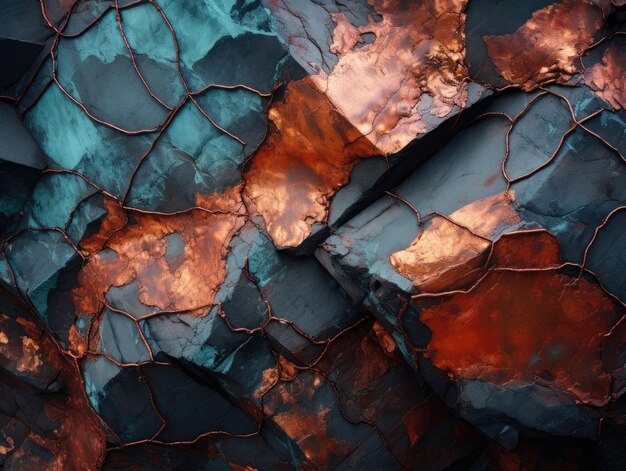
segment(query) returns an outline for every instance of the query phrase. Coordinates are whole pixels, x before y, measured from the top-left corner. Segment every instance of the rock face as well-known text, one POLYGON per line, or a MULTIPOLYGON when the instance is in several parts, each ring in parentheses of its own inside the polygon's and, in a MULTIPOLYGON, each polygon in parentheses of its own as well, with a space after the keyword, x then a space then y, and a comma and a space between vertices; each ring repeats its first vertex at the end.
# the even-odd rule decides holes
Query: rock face
POLYGON ((618 469, 626 461, 626 275, 626 60, 626 10, 619 0, 450 1, 446 0, 239 0, 182 2, 174 0, 0 1, 0 466, 4 469, 114 470, 123 469, 618 469))

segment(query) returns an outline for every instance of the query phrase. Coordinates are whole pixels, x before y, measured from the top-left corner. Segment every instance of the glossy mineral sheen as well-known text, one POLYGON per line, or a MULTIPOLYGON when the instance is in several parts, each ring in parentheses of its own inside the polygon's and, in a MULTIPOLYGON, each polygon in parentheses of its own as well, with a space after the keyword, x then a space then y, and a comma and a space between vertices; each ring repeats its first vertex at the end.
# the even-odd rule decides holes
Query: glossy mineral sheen
POLYGON ((626 461, 626 3, 622 0, 0 0, 0 468, 8 470, 449 470, 618 470, 626 461))

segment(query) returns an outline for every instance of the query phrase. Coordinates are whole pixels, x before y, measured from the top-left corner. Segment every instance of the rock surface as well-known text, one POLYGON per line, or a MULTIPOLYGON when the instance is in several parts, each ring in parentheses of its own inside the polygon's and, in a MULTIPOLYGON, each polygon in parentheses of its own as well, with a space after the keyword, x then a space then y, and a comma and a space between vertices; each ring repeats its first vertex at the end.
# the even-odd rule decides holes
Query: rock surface
POLYGON ((0 467, 10 470, 227 469, 618 469, 626 459, 626 320, 626 111, 624 2, 616 0, 511 1, 396 0, 238 0, 182 2, 174 0, 0 1, 0 400, 0 467))

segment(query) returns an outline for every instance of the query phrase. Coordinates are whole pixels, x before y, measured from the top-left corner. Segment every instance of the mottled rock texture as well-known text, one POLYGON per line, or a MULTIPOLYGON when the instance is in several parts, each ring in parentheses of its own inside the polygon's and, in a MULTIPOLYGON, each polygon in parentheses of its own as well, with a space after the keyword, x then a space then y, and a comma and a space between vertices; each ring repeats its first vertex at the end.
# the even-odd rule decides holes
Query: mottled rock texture
POLYGON ((189 0, 0 0, 0 468, 10 470, 373 469, 445 470, 622 469, 626 460, 626 12, 622 0, 189 0))

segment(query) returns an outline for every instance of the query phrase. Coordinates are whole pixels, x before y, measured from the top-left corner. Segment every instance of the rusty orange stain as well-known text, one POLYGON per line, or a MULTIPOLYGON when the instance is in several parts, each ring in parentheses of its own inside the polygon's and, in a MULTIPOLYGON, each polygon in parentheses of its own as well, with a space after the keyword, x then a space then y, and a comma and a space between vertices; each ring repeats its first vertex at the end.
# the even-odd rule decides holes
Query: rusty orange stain
POLYGON ((504 234, 494 245, 491 260, 494 266, 520 269, 538 267, 536 266, 549 267, 556 267, 561 264, 558 241, 553 235, 544 230, 536 230, 509 234, 504 234))
POLYGON ((86 351, 88 347, 87 343, 87 339, 81 335, 76 326, 73 323, 69 330, 68 338, 71 351, 78 355, 78 356, 82 356, 86 351))
POLYGON ((289 381, 295 378, 299 371, 296 365, 285 357, 280 354, 278 361, 278 367, 280 374, 280 379, 283 381, 289 381))
POLYGON ((252 213, 263 218, 266 228, 278 248, 297 246, 308 236, 314 223, 326 221, 329 209, 330 199, 338 189, 347 183, 351 169, 358 157, 366 157, 378 154, 378 150, 353 127, 333 106, 325 95, 316 89, 309 78, 292 82, 287 86, 284 102, 275 103, 268 114, 275 128, 253 158, 251 166, 245 177, 245 195, 252 213))
POLYGON ((340 365, 341 375, 337 378, 337 382, 343 394, 354 397, 355 402, 362 401, 363 414, 376 414, 375 410, 366 411, 372 408, 371 397, 362 393, 374 385, 395 366, 401 363, 393 338, 386 332, 381 324, 375 322, 371 329, 358 329, 345 334, 341 339, 331 343, 327 352, 318 365, 319 369, 332 375, 340 365))
POLYGON ((387 332, 384 328, 379 322, 375 322, 372 327, 377 339, 380 346, 386 353, 390 353, 394 351, 397 347, 396 343, 392 337, 387 332))
MULTIPOLYGON (((281 384, 277 387, 279 391, 277 396, 272 395, 268 407, 273 420, 283 429, 288 436, 298 444, 307 458, 319 466, 327 467, 333 457, 345 456, 351 450, 352 446, 346 442, 330 435, 325 417, 332 411, 327 407, 315 412, 310 412, 303 409, 302 403, 303 397, 294 397, 287 390, 285 384, 281 384), (285 407, 289 407, 287 411, 274 413, 274 411, 281 410, 285 407)), ((315 374, 320 384, 324 381, 315 374)), ((306 397, 309 392, 303 391, 306 397)))
POLYGON ((229 465, 233 471, 258 471, 258 468, 253 467, 248 465, 241 465, 234 463, 230 462, 229 465))
POLYGON ((33 322, 19 317, 14 319, 5 314, 0 314, 0 325, 4 328, 0 333, 0 355, 3 359, 3 363, 13 366, 18 372, 33 373, 39 373, 45 365, 52 370, 59 369, 61 360, 52 343, 33 322), (9 332, 9 336, 4 332, 9 332))
POLYGON ((0 324, 13 323, 11 332, 15 334, 10 337, 8 343, 2 345, 2 353, 15 363, 17 371, 28 374, 35 373, 45 368, 59 371, 58 382, 63 385, 63 394, 42 395, 43 407, 41 420, 57 424, 53 435, 43 437, 32 429, 27 438, 49 453, 52 461, 47 461, 30 452, 28 447, 21 446, 15 449, 13 438, 5 436, 8 447, 0 447, 0 453, 6 453, 13 450, 11 459, 28 469, 42 468, 75 471, 98 469, 103 462, 106 448, 105 434, 101 426, 86 399, 77 365, 67 357, 63 357, 47 333, 32 321, 20 317, 13 319, 3 314, 0 318, 0 324), (21 330, 24 335, 14 335, 21 330))
POLYGON ((193 311, 213 303, 214 297, 227 272, 225 260, 230 239, 245 224, 246 214, 240 195, 242 188, 238 186, 229 189, 223 194, 216 194, 200 198, 202 205, 211 210, 193 209, 185 212, 169 215, 133 213, 126 225, 112 234, 103 250, 90 257, 78 276, 78 285, 72 292, 73 301, 78 315, 94 315, 100 312, 106 291, 114 286, 122 286, 134 281, 139 285, 138 300, 145 305, 160 310, 193 311), (178 233, 184 243, 183 260, 179 267, 171 268, 164 258, 167 250, 166 235, 178 233))
POLYGON ((262 374, 262 378, 261 383, 254 393, 254 398, 260 398, 264 396, 278 381, 280 377, 279 369, 276 367, 271 367, 264 370, 262 374))
POLYGON ((17 371, 24 372, 37 372, 43 366, 43 362, 39 352, 39 345, 32 339, 23 335, 21 338, 22 346, 22 354, 16 364, 17 371))
POLYGON ((595 34, 603 24, 602 9, 582 0, 564 0, 561 4, 555 3, 535 12, 529 20, 516 31, 510 34, 501 36, 484 36, 489 56, 502 75, 509 83, 517 85, 528 91, 544 83, 552 81, 565 82, 580 70, 580 57, 593 43, 595 34))
POLYGON ((501 232, 519 223, 521 219, 512 206, 513 192, 506 194, 502 193, 475 201, 457 210, 448 217, 434 216, 430 221, 430 225, 418 234, 408 248, 390 255, 390 263, 399 273, 409 279, 420 291, 433 292, 457 288, 477 279, 488 258, 491 241, 501 232))
POLYGON ((98 232, 81 240, 79 246, 87 255, 91 255, 101 250, 108 239, 117 231, 124 227, 127 221, 127 217, 126 213, 120 204, 115 199, 108 197, 104 197, 104 207, 106 213, 101 222, 98 232))
POLYGON ((602 62, 595 65, 586 71, 585 76, 585 81, 594 92, 602 99, 607 102, 616 110, 622 109, 626 108, 626 52, 625 48, 618 46, 614 41, 607 49, 604 53, 602 58, 602 62))
POLYGON ((381 21, 370 20, 366 26, 353 27, 343 13, 333 13, 332 18, 336 25, 330 51, 338 55, 338 63, 329 74, 321 73, 314 77, 315 82, 337 108, 360 132, 385 153, 397 152, 426 130, 418 105, 422 96, 427 93, 433 100, 428 112, 437 117, 447 116, 455 107, 463 108, 467 100, 467 70, 464 64, 465 52, 465 0, 429 0, 422 2, 401 2, 385 0, 369 0, 375 11, 382 17, 381 21), (365 33, 374 33, 374 42, 357 47, 365 33))
POLYGON ((106 440, 104 431, 87 400, 78 377, 78 372, 72 368, 72 371, 65 370, 68 378, 67 387, 67 399, 46 404, 45 411, 50 420, 60 423, 59 427, 56 431, 54 439, 42 440, 41 446, 50 451, 55 457, 50 469, 60 469, 74 471, 97 469, 102 465, 106 451, 106 440))
MULTIPOLYGON (((603 337, 617 321, 621 314, 618 307, 597 284, 582 277, 573 278, 554 269, 554 261, 558 259, 558 252, 550 254, 557 247, 549 243, 542 248, 543 257, 547 255, 547 264, 535 259, 535 271, 492 270, 469 292, 459 292, 438 297, 418 297, 414 301, 421 311, 420 318, 432 332, 432 339, 428 347, 428 354, 435 365, 458 378, 490 381, 502 385, 514 379, 530 383, 541 378, 570 393, 583 402, 599 405, 606 401, 610 391, 611 377, 603 368, 601 348, 603 337)), ((518 239, 517 250, 531 252, 536 242, 521 234, 511 234, 507 240, 508 250, 516 250, 511 240, 518 239)), ((529 268, 530 259, 521 256, 523 268, 529 268)))
POLYGON ((402 416, 401 423, 405 426, 407 435, 411 444, 414 445, 424 436, 433 429, 433 423, 439 423, 445 419, 448 414, 445 404, 438 396, 431 395, 414 407, 409 410, 402 416))
POLYGON ((422 291, 435 292, 465 284, 476 272, 482 268, 486 260, 490 242, 474 235, 467 230, 441 217, 437 217, 432 219, 428 228, 418 234, 416 238, 407 249, 393 253, 390 257, 390 263, 398 272, 410 280, 414 286, 422 291))
POLYGON ((273 387, 277 384, 279 380, 284 381, 289 381, 295 378, 299 370, 296 365, 280 354, 276 366, 267 369, 263 371, 261 384, 254 393, 254 397, 259 398, 263 396, 273 387))
POLYGON ((5 455, 15 449, 15 443, 12 437, 4 435, 4 432, 3 434, 4 438, 8 446, 4 446, 0 445, 0 454, 5 455))

